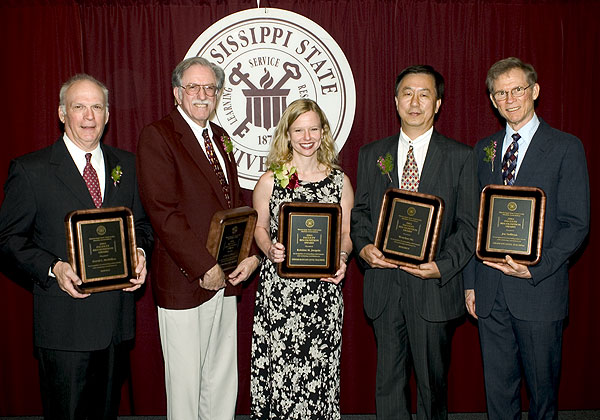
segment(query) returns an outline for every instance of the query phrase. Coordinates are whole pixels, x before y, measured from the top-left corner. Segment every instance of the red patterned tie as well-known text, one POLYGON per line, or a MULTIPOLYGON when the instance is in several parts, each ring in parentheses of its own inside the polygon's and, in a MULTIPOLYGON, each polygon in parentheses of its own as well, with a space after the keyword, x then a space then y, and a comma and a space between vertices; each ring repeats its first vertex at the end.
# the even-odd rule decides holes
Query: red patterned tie
POLYGON ((229 209, 232 205, 229 191, 229 187, 223 171, 221 166, 215 154, 212 143, 209 137, 207 129, 204 129, 202 133, 203 138, 204 138, 206 153, 209 161, 213 167, 215 173, 221 185, 223 193, 227 201, 229 209))
POLYGON ((504 185, 508 185, 510 186, 514 185, 518 154, 518 141, 521 137, 517 132, 512 135, 513 140, 509 146, 503 158, 502 171, 503 181, 504 185))
POLYGON ((410 145, 408 151, 406 161, 403 170, 401 181, 401 189, 414 192, 418 191, 419 182, 419 178, 418 167, 414 155, 413 151, 413 147, 414 146, 410 145))
POLYGON ((100 186, 97 173, 93 167, 91 163, 92 153, 85 153, 86 163, 83 172, 83 177, 96 207, 96 208, 100 208, 102 204, 102 198, 101 193, 100 186))

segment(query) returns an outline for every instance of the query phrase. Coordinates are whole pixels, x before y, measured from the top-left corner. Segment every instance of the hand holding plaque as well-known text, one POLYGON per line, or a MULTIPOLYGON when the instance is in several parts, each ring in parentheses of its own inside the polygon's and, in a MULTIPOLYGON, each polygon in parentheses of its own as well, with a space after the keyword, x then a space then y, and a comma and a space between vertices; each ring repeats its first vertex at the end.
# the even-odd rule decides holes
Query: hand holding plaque
POLYGON ((235 270, 235 269, 241 261, 248 257, 253 238, 257 217, 257 211, 249 207, 245 206, 237 208, 219 211, 214 214, 211 222, 206 246, 208 250, 215 258, 223 271, 227 274, 235 270))
POLYGON ((477 235, 476 256, 483 261, 504 262, 507 254, 516 262, 523 265, 536 265, 541 258, 546 198, 544 191, 535 187, 521 187, 498 185, 487 185, 482 191, 480 201, 480 209, 477 235))
POLYGON ((390 188, 384 193, 374 244, 384 255, 384 260, 390 263, 412 267, 416 267, 420 264, 433 261, 435 257, 440 228, 444 209, 443 199, 432 195, 392 188, 390 188))
POLYGON ((133 215, 130 209, 123 207, 114 207, 110 208, 88 209, 70 212, 65 218, 65 224, 69 262, 83 283, 75 288, 81 293, 89 293, 128 288, 133 286, 129 280, 136 277, 137 256, 133 215))
POLYGON ((284 245, 286 250, 284 262, 278 264, 278 275, 283 278, 316 278, 333 277, 339 268, 339 261, 341 238, 341 209, 340 204, 291 202, 281 204, 279 219, 279 236, 278 241, 284 245))

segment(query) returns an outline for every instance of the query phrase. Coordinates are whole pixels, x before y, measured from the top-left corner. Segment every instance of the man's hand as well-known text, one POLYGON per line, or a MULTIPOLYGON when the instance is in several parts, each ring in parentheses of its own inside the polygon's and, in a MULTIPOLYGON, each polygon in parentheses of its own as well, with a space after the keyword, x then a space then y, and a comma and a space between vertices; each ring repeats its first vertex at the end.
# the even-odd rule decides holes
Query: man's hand
POLYGON ((408 273, 423 279, 441 278, 441 275, 437 266, 438 265, 434 262, 427 263, 421 264, 416 268, 404 266, 400 266, 399 268, 408 273))
POLYGON ((259 265, 259 259, 255 256, 250 256, 245 258, 228 277, 228 281, 234 286, 235 286, 249 278, 249 277, 259 265))
POLYGON ((506 275, 521 278, 532 278, 531 274, 527 266, 517 263, 508 255, 506 255, 505 260, 507 262, 497 263, 486 261, 482 262, 486 265, 501 271, 506 275))
POLYGON ((77 275, 69 263, 61 261, 58 261, 54 267, 53 271, 52 271, 56 278, 59 288, 71 296, 71 297, 80 299, 90 296, 90 293, 84 294, 80 293, 76 290, 75 285, 81 285, 82 281, 77 275))
POLYGON ((137 259, 138 263, 135 269, 136 275, 137 275, 135 279, 129 279, 133 286, 128 288, 122 289, 127 292, 132 292, 140 288, 144 282, 147 274, 146 263, 146 259, 143 252, 139 248, 137 251, 137 259))
POLYGON ((200 278, 199 283, 202 288, 209 290, 217 291, 226 286, 225 281, 225 275, 219 264, 217 264, 206 272, 203 277, 200 278))
POLYGON ((466 290, 465 291, 465 302, 467 310, 470 315, 476 319, 478 319, 478 318, 475 312, 475 294, 474 289, 468 289, 466 290))
POLYGON ((360 250, 359 256, 369 264, 373 268, 398 268, 398 266, 394 264, 388 262, 383 259, 383 253, 372 244, 368 244, 360 250))

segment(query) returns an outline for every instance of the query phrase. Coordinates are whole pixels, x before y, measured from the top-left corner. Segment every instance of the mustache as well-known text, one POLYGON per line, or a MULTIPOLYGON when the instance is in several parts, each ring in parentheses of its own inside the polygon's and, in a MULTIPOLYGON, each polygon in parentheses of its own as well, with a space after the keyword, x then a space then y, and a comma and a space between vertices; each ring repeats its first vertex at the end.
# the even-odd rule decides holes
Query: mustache
POLYGON ((211 103, 211 101, 206 99, 204 100, 196 99, 192 101, 192 105, 210 105, 211 103))

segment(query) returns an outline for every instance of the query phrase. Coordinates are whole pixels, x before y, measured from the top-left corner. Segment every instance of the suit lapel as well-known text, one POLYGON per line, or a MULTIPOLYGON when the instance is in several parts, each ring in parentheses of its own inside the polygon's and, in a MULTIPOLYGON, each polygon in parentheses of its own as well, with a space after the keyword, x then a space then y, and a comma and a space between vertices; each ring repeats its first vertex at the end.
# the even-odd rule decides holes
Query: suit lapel
POLYGON ((430 140, 423 167, 421 172, 418 191, 422 192, 431 191, 434 183, 439 180, 438 173, 441 166, 443 155, 440 145, 437 131, 434 129, 430 140))
POLYGON ((104 158, 105 170, 105 180, 104 178, 105 185, 103 207, 110 207, 110 203, 113 201, 119 185, 115 186, 112 177, 112 170, 118 166, 120 162, 117 156, 109 149, 103 145, 101 145, 103 153, 104 158))
MULTIPOLYGON (((183 118, 177 109, 174 109, 171 114, 174 123, 175 130, 180 137, 180 141, 185 149, 190 155, 200 170, 202 171, 205 178, 215 192, 223 208, 227 208, 228 204, 224 196, 221 185, 214 171, 213 167, 206 156, 193 132, 191 128, 183 118)), ((221 154, 225 155, 224 150, 221 154)))
POLYGON ((55 168, 55 175, 59 180, 81 203, 83 208, 95 208, 93 201, 83 178, 79 172, 61 137, 52 147, 50 162, 55 168))
POLYGON ((551 135, 548 130, 549 126, 543 121, 540 121, 540 124, 533 137, 521 164, 516 178, 515 185, 526 186, 531 184, 531 180, 536 179, 535 174, 540 167, 541 166, 531 162, 544 162, 544 156, 547 152, 548 146, 549 148, 547 139, 551 135))

